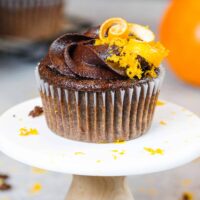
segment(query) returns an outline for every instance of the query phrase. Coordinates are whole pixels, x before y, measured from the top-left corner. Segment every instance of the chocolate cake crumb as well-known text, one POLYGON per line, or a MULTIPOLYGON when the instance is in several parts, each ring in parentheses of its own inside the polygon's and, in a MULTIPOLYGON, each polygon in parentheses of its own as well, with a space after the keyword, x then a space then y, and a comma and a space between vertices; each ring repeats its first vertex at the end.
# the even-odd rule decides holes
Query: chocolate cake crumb
POLYGON ((10 184, 6 183, 6 179, 10 178, 9 177, 9 176, 4 174, 0 174, 0 191, 4 191, 9 190, 12 188, 10 184))
POLYGON ((43 108, 39 106, 35 106, 33 110, 31 112, 30 110, 29 116, 33 117, 34 118, 39 116, 43 114, 43 108))

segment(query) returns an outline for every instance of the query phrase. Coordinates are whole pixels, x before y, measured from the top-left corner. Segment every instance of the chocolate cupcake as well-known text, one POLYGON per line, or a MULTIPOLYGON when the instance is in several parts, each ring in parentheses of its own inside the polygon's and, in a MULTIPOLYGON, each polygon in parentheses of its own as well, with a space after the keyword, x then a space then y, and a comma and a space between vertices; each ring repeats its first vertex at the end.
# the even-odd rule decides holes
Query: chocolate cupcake
POLYGON ((156 103, 159 93, 164 74, 164 69, 160 65, 161 60, 167 55, 167 50, 159 43, 153 41, 153 33, 144 27, 134 24, 129 24, 121 18, 116 18, 121 20, 114 23, 105 29, 107 21, 100 27, 94 28, 88 31, 84 34, 67 34, 62 36, 53 42, 46 57, 43 59, 36 69, 36 75, 48 127, 55 133, 65 138, 74 140, 97 143, 106 142, 113 142, 121 140, 130 140, 138 137, 147 132, 151 125, 152 120, 156 103), (124 23, 129 26, 124 28, 124 23), (127 31, 127 35, 123 34, 127 31), (139 29, 134 27, 139 26, 139 29))
POLYGON ((47 39, 57 35, 60 31, 63 23, 64 18, 63 11, 63 0, 0 0, 0 37, 10 37, 20 39, 36 40, 47 39))

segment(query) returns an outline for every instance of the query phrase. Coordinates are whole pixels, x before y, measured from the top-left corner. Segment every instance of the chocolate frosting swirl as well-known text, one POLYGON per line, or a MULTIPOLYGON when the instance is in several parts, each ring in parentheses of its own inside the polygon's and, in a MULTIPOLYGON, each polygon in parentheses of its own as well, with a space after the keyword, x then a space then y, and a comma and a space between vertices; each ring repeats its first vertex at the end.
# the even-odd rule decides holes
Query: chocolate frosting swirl
POLYGON ((84 34, 83 35, 79 34, 66 34, 60 37, 54 41, 50 47, 49 52, 49 58, 51 62, 50 67, 55 70, 61 74, 66 76, 75 78, 98 79, 110 80, 121 79, 128 79, 125 75, 124 69, 115 68, 111 63, 106 62, 106 59, 109 55, 109 49, 107 45, 94 46, 94 41, 98 36, 98 27, 91 29, 84 34))

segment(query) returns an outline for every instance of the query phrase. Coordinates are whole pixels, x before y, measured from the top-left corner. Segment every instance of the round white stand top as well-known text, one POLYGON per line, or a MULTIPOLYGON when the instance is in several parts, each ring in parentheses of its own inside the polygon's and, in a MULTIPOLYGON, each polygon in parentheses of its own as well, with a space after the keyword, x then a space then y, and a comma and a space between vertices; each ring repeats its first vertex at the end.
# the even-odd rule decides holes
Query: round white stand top
POLYGON ((75 174, 79 175, 102 176, 119 176, 145 174, 169 169, 183 165, 199 157, 200 155, 200 120, 197 116, 183 108, 168 102, 164 102, 164 105, 158 105, 156 109, 155 115, 152 126, 149 132, 140 138, 126 142, 107 144, 94 144, 74 141, 65 139, 58 136, 51 132, 48 128, 45 121, 44 115, 34 118, 28 116, 29 112, 37 105, 41 105, 41 100, 37 98, 18 105, 5 112, 0 118, 0 150, 12 158, 24 163, 37 167, 58 172, 75 174), (19 128, 38 129, 38 135, 19 136, 19 128), (155 151, 155 154, 152 155, 148 149, 155 151))

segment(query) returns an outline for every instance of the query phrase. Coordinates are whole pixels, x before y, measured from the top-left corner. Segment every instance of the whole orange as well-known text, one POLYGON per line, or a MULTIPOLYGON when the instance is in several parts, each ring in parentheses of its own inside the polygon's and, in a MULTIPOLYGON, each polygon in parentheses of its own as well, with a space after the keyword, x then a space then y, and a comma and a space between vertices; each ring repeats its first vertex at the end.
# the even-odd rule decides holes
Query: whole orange
POLYGON ((167 10, 161 23, 160 30, 160 36, 161 40, 164 44, 170 51, 168 58, 168 60, 172 69, 179 78, 194 85, 200 85, 200 0, 173 0, 167 10))

